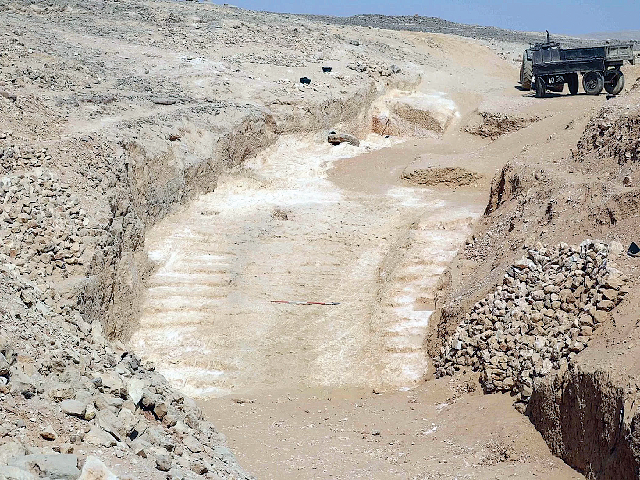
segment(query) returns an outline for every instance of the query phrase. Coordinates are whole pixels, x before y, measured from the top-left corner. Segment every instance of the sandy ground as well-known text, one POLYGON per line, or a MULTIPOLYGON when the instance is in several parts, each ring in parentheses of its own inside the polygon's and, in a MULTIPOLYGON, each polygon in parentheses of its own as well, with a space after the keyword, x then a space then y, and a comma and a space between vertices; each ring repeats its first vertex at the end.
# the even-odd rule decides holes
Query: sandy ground
POLYGON ((459 382, 446 379, 431 382, 418 389, 377 394, 368 389, 279 390, 253 397, 236 396, 208 401, 204 404, 205 412, 226 435, 241 464, 259 478, 268 479, 469 479, 578 479, 583 477, 549 454, 547 446, 526 418, 512 408, 510 396, 466 393, 459 386, 459 382))
POLYGON ((158 363, 160 371, 184 391, 195 396, 214 396, 288 386, 412 386, 421 380, 429 364, 421 345, 434 302, 434 290, 441 273, 469 234, 473 220, 485 209, 489 180, 504 163, 532 143, 547 142, 576 118, 598 107, 605 99, 585 96, 551 98, 542 102, 514 88, 516 67, 482 46, 444 35, 402 33, 397 35, 419 52, 431 55, 431 65, 420 73, 423 81, 414 92, 390 92, 387 99, 403 94, 428 105, 432 112, 450 112, 452 120, 442 137, 410 140, 369 135, 358 148, 349 145, 331 146, 321 137, 282 136, 278 143, 220 182, 219 187, 153 228, 145 238, 149 256, 159 267, 149 282, 140 328, 131 342, 142 355, 158 363), (538 120, 524 129, 493 141, 464 131, 485 112, 538 120), (470 185, 428 188, 402 179, 403 174, 451 167, 462 168, 476 175, 470 185), (337 303, 333 305, 282 304, 274 301, 337 303), (466 80, 471 70, 475 76, 472 84, 466 80))

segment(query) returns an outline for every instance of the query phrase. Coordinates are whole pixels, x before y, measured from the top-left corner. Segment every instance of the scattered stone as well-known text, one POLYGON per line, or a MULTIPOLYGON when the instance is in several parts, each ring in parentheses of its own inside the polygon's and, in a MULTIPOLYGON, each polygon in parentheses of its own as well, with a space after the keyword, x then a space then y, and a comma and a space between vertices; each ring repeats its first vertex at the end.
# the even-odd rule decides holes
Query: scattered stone
POLYGON ((151 393, 150 389, 145 388, 142 392, 142 397, 140 401, 140 402, 143 408, 147 410, 152 410, 155 406, 156 400, 157 400, 155 395, 151 393))
POLYGON ((14 94, 1 90, 0 91, 0 96, 1 96, 10 100, 15 101, 17 100, 17 96, 14 94))
POLYGON ((612 241, 609 245, 609 251, 611 255, 616 257, 621 255, 623 253, 624 249, 623 245, 620 242, 616 241, 612 241))
POLYGON ((85 417, 87 406, 85 403, 75 400, 68 399, 61 402, 60 406, 63 412, 68 415, 83 418, 85 417))
POLYGON ((570 356, 579 353, 585 348, 596 326, 608 320, 611 311, 624 298, 626 277, 607 263, 609 250, 607 245, 587 240, 579 246, 560 245, 548 247, 539 244, 509 269, 504 276, 502 285, 475 305, 435 360, 436 376, 452 375, 463 369, 479 372, 482 385, 486 393, 497 391, 510 392, 518 396, 517 400, 526 402, 531 395, 534 380, 562 367, 570 356))
POLYGON ((167 454, 158 454, 155 458, 156 463, 156 467, 158 470, 167 472, 171 469, 172 463, 171 456, 167 454))
POLYGON ((143 458, 147 458, 149 449, 152 447, 149 443, 142 440, 135 440, 131 445, 132 452, 136 455, 143 458))
POLYGON ((14 466, 8 466, 0 466, 0 480, 36 480, 38 477, 30 472, 14 466))
POLYGON ((116 373, 111 371, 103 374, 100 377, 102 386, 104 390, 118 396, 126 395, 123 379, 116 373))
POLYGON ((47 426, 40 432, 40 436, 44 439, 49 441, 53 441, 57 438, 57 434, 51 426, 47 426))
POLYGON ((139 420, 138 418, 131 410, 123 408, 120 412, 117 418, 120 423, 121 430, 124 434, 128 436, 132 432, 136 426, 139 420))
POLYGON ((84 439, 87 443, 98 446, 109 447, 116 445, 116 441, 114 437, 110 434, 105 431, 97 425, 94 425, 89 432, 85 435, 84 439))
POLYGON ((166 403, 162 402, 158 402, 155 406, 153 411, 157 418, 161 420, 167 414, 168 410, 166 403))
POLYGON ((120 420, 109 410, 102 410, 98 412, 97 417, 98 425, 106 432, 112 435, 115 439, 119 441, 123 439, 124 435, 123 426, 120 420))
POLYGON ((86 409, 83 418, 88 421, 94 419, 97 413, 97 412, 93 403, 91 403, 86 406, 86 409))
POLYGON ((199 475, 203 475, 207 473, 208 472, 208 468, 201 462, 197 461, 193 463, 192 463, 190 469, 195 473, 199 475))
POLYGON ((21 444, 14 442, 9 442, 4 444, 0 445, 0 465, 6 465, 14 458, 25 455, 26 450, 21 444))
POLYGON ((0 355, 0 376, 9 376, 10 372, 10 366, 5 357, 1 352, 0 355))
POLYGON ((199 453, 203 451, 203 447, 201 443, 194 437, 192 435, 188 435, 184 437, 183 442, 184 446, 188 449, 193 453, 199 453))
POLYGON ((161 105, 172 105, 176 103, 177 103, 177 99, 165 97, 156 97, 151 100, 154 104, 161 105))
POLYGON ((53 479, 66 480, 76 480, 82 472, 77 468, 78 460, 77 455, 63 454, 41 455, 37 454, 16 458, 10 464, 25 470, 38 472, 41 476, 53 479))

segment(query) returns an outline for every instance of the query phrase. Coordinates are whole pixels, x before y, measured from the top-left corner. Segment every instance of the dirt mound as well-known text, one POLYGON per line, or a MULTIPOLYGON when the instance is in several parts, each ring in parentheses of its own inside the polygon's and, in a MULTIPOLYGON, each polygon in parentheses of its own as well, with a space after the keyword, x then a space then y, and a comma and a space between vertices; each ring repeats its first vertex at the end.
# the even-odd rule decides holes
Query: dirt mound
POLYGON ((542 434, 552 451, 590 478, 602 480, 635 480, 640 466, 638 455, 639 444, 637 433, 640 417, 637 411, 638 396, 633 385, 631 389, 611 379, 612 372, 598 369, 585 369, 581 364, 540 380, 536 385, 528 407, 528 413, 536 427, 542 434))
POLYGON ((536 116, 527 118, 519 117, 501 113, 479 112, 478 117, 464 127, 464 131, 480 137, 487 138, 494 140, 499 137, 506 134, 517 131, 527 126, 540 120, 540 117, 536 116))
POLYGON ((425 169, 417 169, 402 173, 402 178, 412 185, 431 186, 440 185, 450 187, 454 187, 472 185, 483 177, 479 174, 460 167, 436 167, 425 169))
POLYGON ((434 93, 429 95, 421 94, 402 95, 403 92, 396 92, 384 98, 374 104, 372 119, 372 131, 380 135, 388 135, 404 137, 426 137, 442 135, 453 121, 459 116, 455 103, 444 95, 434 93))

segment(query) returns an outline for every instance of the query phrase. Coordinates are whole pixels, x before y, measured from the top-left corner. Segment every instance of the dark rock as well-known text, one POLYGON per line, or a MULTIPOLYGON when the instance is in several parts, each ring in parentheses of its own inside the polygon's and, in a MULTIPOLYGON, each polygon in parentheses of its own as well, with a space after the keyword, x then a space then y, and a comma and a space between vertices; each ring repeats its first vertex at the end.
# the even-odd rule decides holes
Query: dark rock
POLYGON ((170 470, 172 465, 172 460, 170 455, 166 454, 159 454, 161 455, 156 455, 155 462, 156 460, 156 468, 161 471, 165 471, 166 472, 170 470))
POLYGON ((345 142, 355 146, 359 146, 359 140, 354 136, 349 134, 341 133, 335 133, 333 132, 328 135, 328 142, 334 145, 338 145, 345 142))

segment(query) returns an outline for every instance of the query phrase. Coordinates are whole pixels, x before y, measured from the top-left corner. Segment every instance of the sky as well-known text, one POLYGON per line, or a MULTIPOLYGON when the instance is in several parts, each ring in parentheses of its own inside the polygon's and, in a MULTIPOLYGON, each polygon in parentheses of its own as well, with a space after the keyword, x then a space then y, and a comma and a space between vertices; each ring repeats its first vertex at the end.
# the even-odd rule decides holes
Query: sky
POLYGON ((375 13, 391 15, 412 15, 417 14, 437 17, 457 22, 490 26, 526 31, 543 31, 547 29, 551 32, 575 35, 599 32, 608 32, 624 30, 640 30, 640 0, 548 0, 526 1, 470 0, 421 1, 409 0, 379 1, 361 1, 349 2, 337 0, 310 1, 290 0, 267 1, 263 0, 224 0, 229 3, 245 9, 290 13, 306 13, 345 16, 367 13, 375 13))

